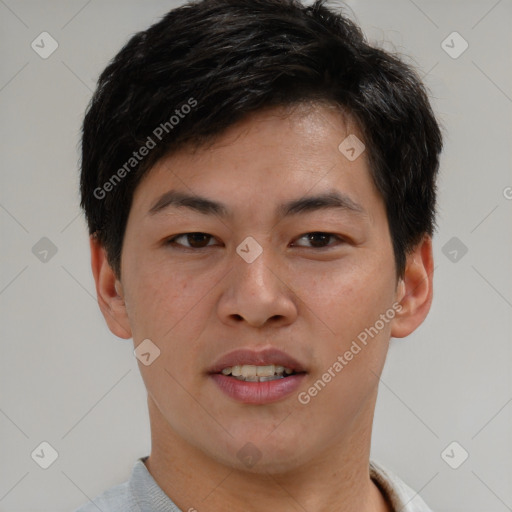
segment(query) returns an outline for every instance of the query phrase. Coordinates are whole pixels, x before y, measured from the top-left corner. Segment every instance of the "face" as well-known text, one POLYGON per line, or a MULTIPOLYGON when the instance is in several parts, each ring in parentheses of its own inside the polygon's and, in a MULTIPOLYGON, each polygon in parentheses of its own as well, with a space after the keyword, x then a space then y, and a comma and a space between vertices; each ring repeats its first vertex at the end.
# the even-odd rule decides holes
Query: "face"
POLYGON ((314 108, 298 107, 292 113, 277 108, 260 112, 231 127, 213 146, 194 152, 183 150, 161 160, 136 188, 127 225, 122 254, 121 279, 115 286, 123 300, 105 316, 112 330, 121 337, 133 337, 135 348, 144 340, 150 340, 150 354, 159 349, 160 355, 148 365, 138 362, 154 412, 152 418, 152 436, 172 435, 214 460, 232 467, 247 467, 247 456, 260 459, 251 471, 281 472, 328 455, 333 446, 371 426, 378 382, 386 356, 390 335, 404 335, 413 330, 414 321, 404 326, 403 314, 410 306, 398 304, 413 281, 398 282, 384 203, 371 180, 365 151, 353 161, 337 147, 351 133, 362 139, 358 130, 336 110, 318 106, 314 108))

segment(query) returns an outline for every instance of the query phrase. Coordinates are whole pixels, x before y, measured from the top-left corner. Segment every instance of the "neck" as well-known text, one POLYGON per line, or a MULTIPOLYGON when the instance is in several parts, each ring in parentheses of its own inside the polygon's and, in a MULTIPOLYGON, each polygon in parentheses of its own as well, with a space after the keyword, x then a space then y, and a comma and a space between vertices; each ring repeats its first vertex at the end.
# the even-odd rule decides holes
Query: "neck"
POLYGON ((369 457, 373 416, 373 406, 366 418, 359 418, 351 432, 345 433, 331 443, 326 451, 303 465, 274 475, 268 472, 241 471, 220 463, 186 442, 171 429, 150 397, 148 401, 152 436, 152 448, 150 456, 145 462, 147 469, 160 487, 182 511, 207 510, 213 511, 242 510, 249 512, 261 512, 271 510, 286 512, 310 510, 320 512, 392 512, 392 509, 369 475, 369 457))

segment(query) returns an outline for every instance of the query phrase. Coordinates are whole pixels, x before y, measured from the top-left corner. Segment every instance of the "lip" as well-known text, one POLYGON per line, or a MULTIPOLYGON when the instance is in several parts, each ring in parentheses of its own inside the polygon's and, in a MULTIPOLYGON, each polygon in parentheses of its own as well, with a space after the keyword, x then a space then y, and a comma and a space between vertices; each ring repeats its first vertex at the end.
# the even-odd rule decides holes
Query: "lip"
POLYGON ((267 348, 260 351, 245 348, 235 350, 223 356, 212 365, 208 370, 208 374, 219 374, 224 368, 231 367, 238 365, 254 365, 261 366, 273 364, 277 366, 281 366, 292 369, 297 373, 307 372, 305 367, 293 357, 279 349, 275 348, 267 348))
POLYGON ((257 404, 261 405, 278 401, 283 399, 295 392, 307 374, 305 373, 294 374, 277 380, 260 382, 250 382, 242 381, 217 373, 210 376, 221 391, 231 398, 239 402, 246 404, 257 404))
POLYGON ((275 402, 284 399, 297 389, 307 373, 304 365, 288 354, 274 347, 257 351, 250 349, 238 349, 220 357, 207 372, 221 391, 231 398, 239 402, 247 404, 263 404, 275 402), (249 365, 264 366, 272 364, 292 369, 295 373, 280 379, 261 382, 250 382, 238 380, 232 377, 226 376, 221 373, 224 368, 239 365, 249 365))

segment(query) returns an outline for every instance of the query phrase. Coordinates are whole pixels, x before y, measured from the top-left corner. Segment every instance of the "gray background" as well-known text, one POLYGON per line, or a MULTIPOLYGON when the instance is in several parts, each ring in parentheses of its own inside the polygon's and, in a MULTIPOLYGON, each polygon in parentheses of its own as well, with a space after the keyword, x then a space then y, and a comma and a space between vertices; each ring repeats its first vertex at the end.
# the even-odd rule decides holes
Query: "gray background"
MULTIPOLYGON (((1 148, 0 227, 1 231, 0 316, 2 352, 0 359, 0 428, 1 438, 0 511, 70 511, 111 486, 127 479, 136 458, 150 453, 150 443, 145 392, 130 342, 120 341, 108 331, 96 302, 85 224, 78 207, 78 150, 80 122, 100 71, 134 32, 146 28, 179 2, 161 1, 26 1, 0 0, 0 69, 1 148), (49 32, 60 46, 48 59, 42 59, 30 46, 43 30, 49 32), (30 455, 45 440, 58 451, 58 459, 44 471, 30 455), (44 256, 32 249, 43 236, 51 240, 58 252, 44 256)), ((435 237, 434 305, 426 322, 408 339, 393 340, 380 388, 371 456, 399 474, 437 512, 503 512, 512 509, 512 275, 512 182, 510 144, 512 138, 511 1, 355 0, 347 3, 371 41, 404 54, 421 70, 446 136, 439 187, 439 229, 435 237), (447 55, 441 43, 456 30, 470 45, 457 59, 447 55), (452 469, 440 455, 453 440, 462 446, 448 452, 453 465, 465 449, 470 457, 457 469, 452 469)), ((447 40, 452 52, 462 49, 460 38, 447 40)))

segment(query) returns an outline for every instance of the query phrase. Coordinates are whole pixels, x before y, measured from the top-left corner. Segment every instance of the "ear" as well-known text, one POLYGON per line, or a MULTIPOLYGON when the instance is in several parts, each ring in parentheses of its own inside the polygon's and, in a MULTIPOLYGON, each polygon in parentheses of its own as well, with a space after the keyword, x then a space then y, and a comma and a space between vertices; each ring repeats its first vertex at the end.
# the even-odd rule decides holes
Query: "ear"
POLYGON ((121 283, 116 277, 114 272, 107 261, 106 251, 94 235, 90 235, 91 265, 96 287, 98 303, 101 311, 111 332, 117 336, 124 339, 130 339, 132 335, 121 283))
POLYGON ((397 338, 405 337, 412 333, 425 319, 430 309, 433 295, 433 264, 432 241, 430 236, 426 235, 422 241, 407 255, 405 272, 397 287, 397 301, 401 306, 392 321, 391 330, 391 336, 397 338))

